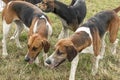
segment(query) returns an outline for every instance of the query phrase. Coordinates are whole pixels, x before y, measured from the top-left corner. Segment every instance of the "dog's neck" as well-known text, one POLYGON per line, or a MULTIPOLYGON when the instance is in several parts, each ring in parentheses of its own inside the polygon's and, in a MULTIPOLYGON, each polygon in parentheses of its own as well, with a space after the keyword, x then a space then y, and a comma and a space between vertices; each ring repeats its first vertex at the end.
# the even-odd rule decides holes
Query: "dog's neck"
POLYGON ((36 18, 35 20, 34 18, 31 28, 30 26, 30 31, 29 36, 35 34, 39 34, 41 37, 48 38, 48 27, 46 19, 42 18, 36 18))
POLYGON ((70 39, 71 39, 72 42, 76 48, 78 52, 82 51, 83 49, 91 45, 92 42, 89 35, 85 32, 83 31, 79 31, 81 32, 78 32, 72 35, 70 39))
POLYGON ((55 5, 54 4, 54 9, 53 13, 57 15, 63 19, 67 21, 69 21, 70 16, 71 18, 70 14, 72 13, 74 12, 72 10, 71 13, 70 12, 71 8, 67 7, 69 6, 58 1, 54 1, 55 5), (67 15, 67 16, 66 17, 66 15, 67 15))

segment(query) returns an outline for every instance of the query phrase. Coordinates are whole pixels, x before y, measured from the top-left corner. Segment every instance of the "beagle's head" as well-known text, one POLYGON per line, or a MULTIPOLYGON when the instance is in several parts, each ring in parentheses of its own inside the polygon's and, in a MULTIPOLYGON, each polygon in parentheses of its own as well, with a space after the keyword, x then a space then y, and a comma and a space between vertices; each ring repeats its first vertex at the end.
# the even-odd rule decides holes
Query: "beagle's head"
POLYGON ((35 34, 33 34, 33 35, 29 37, 28 42, 28 52, 26 56, 25 57, 25 61, 26 61, 30 63, 31 63, 35 60, 38 55, 42 50, 43 48, 44 50, 44 52, 47 53, 50 47, 50 45, 48 41, 40 36, 41 35, 35 34))
POLYGON ((71 62, 75 57, 77 55, 77 51, 74 46, 71 40, 69 39, 63 39, 59 40, 57 44, 55 46, 55 50, 51 56, 50 56, 46 59, 46 63, 49 67, 53 68, 58 66, 67 59, 71 62))
POLYGON ((40 8, 45 12, 50 12, 54 11, 54 6, 55 6, 54 4, 54 0, 42 0, 42 1, 39 5, 40 8))

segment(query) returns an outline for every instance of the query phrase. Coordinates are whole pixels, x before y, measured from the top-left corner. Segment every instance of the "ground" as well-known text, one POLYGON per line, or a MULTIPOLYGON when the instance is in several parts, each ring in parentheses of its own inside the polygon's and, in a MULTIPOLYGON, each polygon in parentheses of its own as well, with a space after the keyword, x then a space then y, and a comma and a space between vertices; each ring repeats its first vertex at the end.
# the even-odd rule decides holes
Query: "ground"
MULTIPOLYGON (((14 31, 15 26, 13 23, 12 27, 13 26, 10 33, 8 38, 7 47, 9 55, 8 58, 2 58, 2 54, 0 54, 0 80, 68 80, 70 71, 70 63, 67 61, 59 66, 59 67, 55 69, 51 69, 43 65, 42 52, 39 56, 40 61, 40 65, 38 66, 34 64, 27 64, 24 60, 24 56, 26 55, 27 51, 27 32, 24 30, 21 35, 20 37, 20 41, 23 47, 23 49, 21 49, 17 48, 14 41, 10 41, 9 39, 11 35, 12 35, 14 31)), ((110 44, 107 36, 106 38, 106 44, 107 42, 106 51, 104 57, 102 60, 100 60, 98 72, 96 76, 92 76, 91 74, 92 62, 92 55, 90 54, 84 54, 80 55, 79 65, 78 66, 76 74, 76 80, 120 80, 120 41, 117 47, 117 53, 116 55, 112 55, 110 52, 110 44)), ((120 0, 86 0, 87 6, 87 15, 84 21, 85 21, 92 16, 98 12, 102 10, 113 9, 120 5, 120 0)), ((52 54, 54 46, 54 45, 57 41, 57 38, 60 32, 62 26, 59 18, 55 15, 51 13, 50 13, 48 14, 47 14, 50 19, 52 23, 53 30, 53 34, 51 38, 50 39, 51 47, 49 53, 49 55, 52 54)), ((1 12, 0 15, 0 53, 2 53, 2 25, 1 12)), ((58 0, 60 1, 66 3, 64 4, 69 4, 71 0, 58 0)), ((119 29, 118 37, 120 40, 120 31, 119 29)), ((71 33, 72 35, 72 32, 71 33)))

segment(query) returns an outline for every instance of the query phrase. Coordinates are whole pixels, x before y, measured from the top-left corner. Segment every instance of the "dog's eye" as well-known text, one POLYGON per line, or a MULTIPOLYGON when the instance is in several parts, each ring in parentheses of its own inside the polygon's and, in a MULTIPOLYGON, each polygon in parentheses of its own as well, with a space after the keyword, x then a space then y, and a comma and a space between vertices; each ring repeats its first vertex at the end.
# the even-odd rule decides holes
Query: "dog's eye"
POLYGON ((36 51, 38 48, 37 47, 33 47, 32 50, 36 51))
POLYGON ((58 49, 57 53, 58 55, 62 55, 63 53, 64 52, 60 52, 58 49))

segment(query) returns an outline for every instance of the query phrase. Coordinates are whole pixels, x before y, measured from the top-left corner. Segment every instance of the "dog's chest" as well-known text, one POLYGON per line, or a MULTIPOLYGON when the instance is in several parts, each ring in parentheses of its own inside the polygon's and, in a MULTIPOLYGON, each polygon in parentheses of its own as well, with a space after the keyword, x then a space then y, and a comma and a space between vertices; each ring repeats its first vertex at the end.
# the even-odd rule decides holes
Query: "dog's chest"
POLYGON ((93 47, 92 43, 91 45, 82 50, 81 53, 87 53, 94 54, 93 47))

